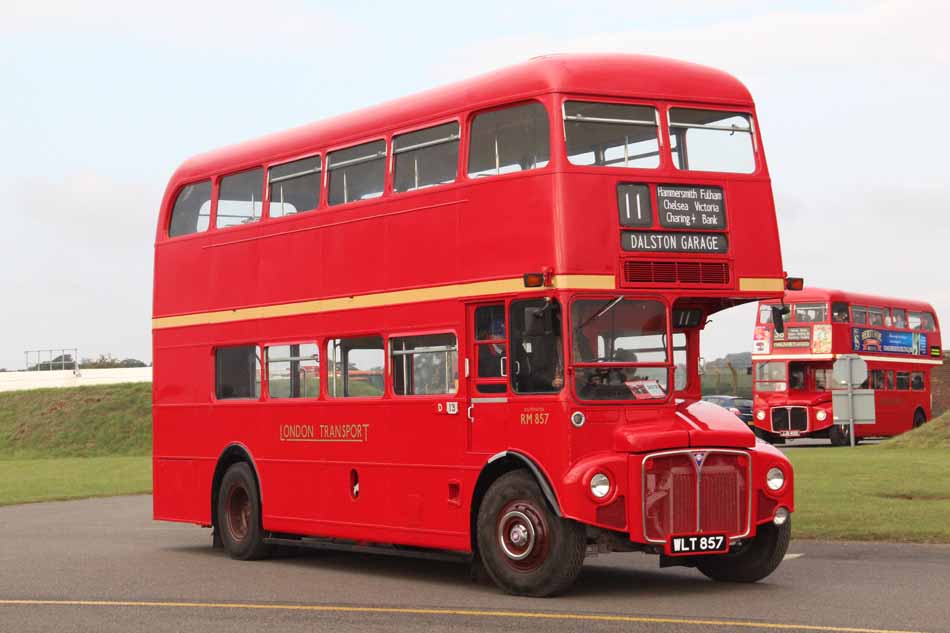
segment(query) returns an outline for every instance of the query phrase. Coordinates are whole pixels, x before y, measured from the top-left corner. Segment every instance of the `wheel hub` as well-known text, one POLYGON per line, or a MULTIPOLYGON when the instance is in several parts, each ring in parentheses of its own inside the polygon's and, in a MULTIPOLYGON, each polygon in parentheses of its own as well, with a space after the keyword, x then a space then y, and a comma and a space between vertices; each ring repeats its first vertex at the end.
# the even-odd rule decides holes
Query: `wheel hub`
POLYGON ((238 542, 242 541, 247 537, 250 525, 251 517, 251 502, 246 490, 241 486, 234 486, 228 493, 226 508, 227 527, 232 540, 238 542))

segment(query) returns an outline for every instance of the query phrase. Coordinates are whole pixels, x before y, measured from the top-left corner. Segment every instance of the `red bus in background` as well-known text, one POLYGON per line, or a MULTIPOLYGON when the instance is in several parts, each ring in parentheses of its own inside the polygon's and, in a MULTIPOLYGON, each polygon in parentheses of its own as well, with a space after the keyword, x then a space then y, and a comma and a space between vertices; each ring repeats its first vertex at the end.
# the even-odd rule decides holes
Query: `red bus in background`
POLYGON ((856 438, 894 436, 921 425, 931 418, 931 368, 942 363, 942 351, 938 321, 933 307, 929 303, 832 290, 811 288, 800 291, 788 291, 782 301, 771 300, 760 302, 753 342, 753 377, 754 423, 763 438, 773 442, 796 437, 829 437, 834 445, 850 444, 848 424, 835 424, 832 408, 832 367, 838 355, 857 354, 867 360, 868 378, 861 387, 875 390, 876 423, 855 425, 856 438), (784 333, 777 333, 773 327, 774 308, 784 302, 790 310, 783 318, 784 333))
POLYGON ((451 550, 480 561, 499 586, 512 593, 547 596, 569 588, 589 550, 643 551, 659 555, 662 563, 695 566, 712 579, 753 581, 772 573, 788 545, 794 488, 789 462, 726 410, 700 401, 699 336, 709 314, 749 301, 781 298, 785 286, 770 181, 752 100, 743 85, 726 73, 695 65, 648 57, 594 55, 545 57, 446 87, 192 158, 179 168, 168 183, 158 220, 154 271, 154 518, 214 527, 215 542, 239 559, 264 558, 273 545, 330 546, 394 544, 406 548, 451 550))

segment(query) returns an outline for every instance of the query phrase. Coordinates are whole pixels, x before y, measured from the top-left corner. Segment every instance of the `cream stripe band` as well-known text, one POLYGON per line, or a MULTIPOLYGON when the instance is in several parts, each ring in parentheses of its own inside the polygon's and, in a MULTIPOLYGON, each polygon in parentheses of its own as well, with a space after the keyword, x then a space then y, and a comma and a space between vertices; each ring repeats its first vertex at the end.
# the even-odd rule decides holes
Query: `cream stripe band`
MULTIPOLYGON (((898 363, 940 365, 944 362, 940 359, 933 359, 929 357, 918 356, 914 357, 891 357, 859 355, 862 358, 868 361, 893 362, 898 363)), ((834 360, 835 356, 831 354, 802 354, 798 355, 790 354, 783 354, 781 355, 753 355, 751 360, 758 361, 783 360, 834 360)))
MULTIPOLYGON (((313 314, 333 311, 406 304, 427 301, 463 298, 517 292, 543 292, 549 288, 525 288, 523 278, 506 279, 412 289, 291 303, 154 318, 152 322, 153 329, 222 323, 245 320, 313 314)), ((614 275, 555 275, 551 280, 555 289, 593 290, 611 290, 617 288, 614 275)))

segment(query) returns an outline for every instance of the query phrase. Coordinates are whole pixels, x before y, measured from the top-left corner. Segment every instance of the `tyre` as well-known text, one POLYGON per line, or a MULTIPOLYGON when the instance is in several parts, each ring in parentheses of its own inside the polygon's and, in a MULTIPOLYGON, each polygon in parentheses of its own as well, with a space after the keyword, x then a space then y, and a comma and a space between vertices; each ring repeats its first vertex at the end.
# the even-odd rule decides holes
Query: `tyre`
POLYGON ((782 561, 787 551, 791 533, 791 516, 781 527, 770 523, 761 525, 755 538, 742 544, 730 553, 719 556, 702 556, 696 567, 705 575, 713 580, 731 582, 756 582, 766 577, 774 571, 782 561))
POLYGON ((222 544, 231 557, 240 560, 253 560, 265 558, 270 555, 271 549, 264 541, 264 532, 262 528, 260 500, 255 478, 248 463, 240 462, 229 467, 223 478, 218 492, 216 508, 215 529, 220 533, 222 544))
POLYGON ((504 474, 492 484, 486 493, 477 514, 476 533, 478 551, 486 572, 499 587, 511 594, 541 597, 555 595, 568 589, 580 573, 586 552, 586 533, 584 527, 573 521, 560 518, 553 512, 535 480, 527 471, 517 470, 504 474))
POLYGON ((922 426, 926 421, 926 417, 922 409, 917 409, 914 414, 913 421, 913 428, 918 428, 922 426))
POLYGON ((849 426, 835 424, 830 427, 829 432, 829 438, 833 446, 850 446, 850 430, 849 426))

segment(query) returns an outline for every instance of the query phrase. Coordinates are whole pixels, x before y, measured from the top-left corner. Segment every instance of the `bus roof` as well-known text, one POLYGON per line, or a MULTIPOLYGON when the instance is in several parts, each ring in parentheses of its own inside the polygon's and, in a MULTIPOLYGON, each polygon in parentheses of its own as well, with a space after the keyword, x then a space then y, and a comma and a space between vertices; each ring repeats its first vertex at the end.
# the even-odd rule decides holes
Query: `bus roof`
POLYGON ((293 157, 314 149, 354 142, 396 128, 405 128, 464 110, 480 108, 553 92, 631 97, 680 101, 694 101, 752 108, 753 103, 747 88, 728 73, 696 64, 651 56, 611 54, 571 54, 536 57, 526 62, 356 111, 198 155, 183 163, 172 178, 172 184, 202 178, 212 174, 242 169, 270 161, 293 157))
MULTIPOLYGON (((896 307, 935 313, 933 306, 925 301, 912 300, 851 292, 833 289, 813 288, 807 288, 801 291, 786 291, 784 299, 785 303, 791 303, 812 301, 817 302, 845 302, 864 306, 877 307, 896 307)), ((760 302, 769 304, 777 302, 774 300, 760 302)))

